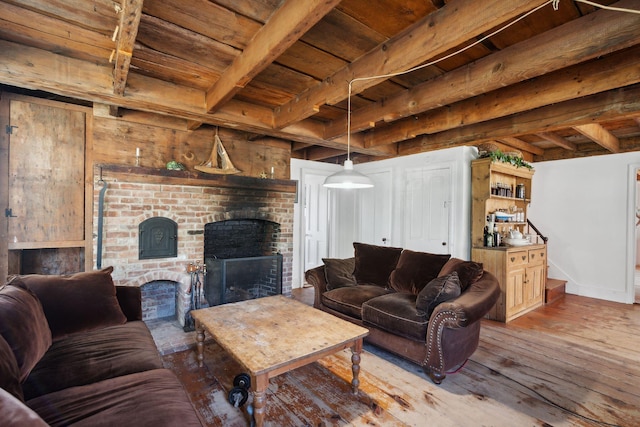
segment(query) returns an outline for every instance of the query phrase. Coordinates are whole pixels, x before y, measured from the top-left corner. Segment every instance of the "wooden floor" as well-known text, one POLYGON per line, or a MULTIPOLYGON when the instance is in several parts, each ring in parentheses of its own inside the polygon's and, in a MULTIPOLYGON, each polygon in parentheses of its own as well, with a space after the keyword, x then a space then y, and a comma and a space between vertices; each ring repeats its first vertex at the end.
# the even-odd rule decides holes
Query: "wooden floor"
MULTIPOLYGON (((506 324, 483 320, 480 345, 474 355, 458 373, 448 375, 442 385, 437 386, 430 382, 418 366, 404 361, 372 346, 366 346, 361 363, 361 395, 355 398, 349 394, 350 354, 345 351, 271 380, 267 401, 267 418, 272 426, 333 425, 402 426, 640 426, 640 306, 619 304, 566 294, 562 299, 506 324)), ((192 351, 164 355, 165 364, 179 374, 207 425, 225 426, 248 425, 247 407, 235 408, 226 402, 226 393, 240 368, 213 343, 209 342, 205 357, 206 368, 198 369, 192 351)), ((311 303, 313 289, 294 290, 294 297, 311 303)))

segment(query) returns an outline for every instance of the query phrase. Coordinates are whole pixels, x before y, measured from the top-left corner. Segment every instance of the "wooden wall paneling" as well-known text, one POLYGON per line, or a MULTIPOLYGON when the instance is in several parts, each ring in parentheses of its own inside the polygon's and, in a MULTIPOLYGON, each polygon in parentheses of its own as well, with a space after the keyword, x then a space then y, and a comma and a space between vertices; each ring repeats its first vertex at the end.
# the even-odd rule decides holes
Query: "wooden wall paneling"
POLYGON ((85 116, 85 130, 84 171, 84 210, 85 214, 84 223, 84 234, 85 238, 84 255, 84 270, 89 271, 93 270, 93 215, 93 209, 94 203, 93 196, 94 192, 93 155, 93 115, 88 112, 85 116))
POLYGON ((10 110, 11 125, 16 126, 10 137, 11 149, 9 163, 9 205, 17 217, 9 220, 9 246, 16 249, 54 242, 84 242, 84 174, 85 112, 44 104, 36 100, 26 100, 16 99, 11 101, 10 110))
MULTIPOLYGON (((126 120, 129 116, 125 114, 123 118, 118 118, 94 115, 93 148, 93 164, 102 164, 135 165, 136 148, 140 148, 141 153, 140 166, 154 168, 166 168, 167 162, 174 160, 180 162, 190 171, 209 157, 213 146, 215 127, 209 126, 202 126, 192 131, 186 130, 186 123, 173 121, 180 129, 166 127, 163 116, 156 116, 155 122, 151 114, 145 117, 145 123, 140 122, 142 118, 138 114, 132 117, 136 122, 126 120)), ((269 178, 272 166, 274 170, 274 179, 289 179, 289 161, 291 153, 291 142, 267 137, 250 142, 246 133, 225 129, 218 129, 219 136, 234 165, 243 172, 238 175, 254 177, 258 177, 264 172, 269 178)))
MULTIPOLYGON (((6 93, 0 92, 0 206, 5 209, 8 205, 9 156, 9 140, 8 135, 5 130, 9 123, 9 99, 6 93)), ((4 283, 4 281, 9 272, 8 235, 8 221, 10 219, 6 217, 5 212, 2 212, 0 223, 0 283, 4 283)))

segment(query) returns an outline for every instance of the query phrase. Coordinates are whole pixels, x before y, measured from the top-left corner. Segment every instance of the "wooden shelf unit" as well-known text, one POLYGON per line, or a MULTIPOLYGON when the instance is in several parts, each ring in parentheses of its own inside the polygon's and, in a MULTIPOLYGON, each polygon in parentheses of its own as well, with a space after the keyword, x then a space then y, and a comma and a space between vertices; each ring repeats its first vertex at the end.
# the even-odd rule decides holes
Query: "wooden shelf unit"
POLYGON ((487 248, 483 246, 483 236, 487 215, 499 209, 510 212, 513 206, 524 211, 524 221, 514 222, 496 222, 499 229, 517 228, 524 233, 527 223, 527 209, 530 202, 531 186, 534 171, 504 163, 492 162, 490 158, 476 160, 472 162, 472 247, 471 256, 474 261, 483 263, 485 270, 492 272, 499 279, 501 290, 501 297, 485 318, 506 322, 543 305, 545 292, 547 247, 543 243, 516 247, 504 246, 487 248), (491 193, 491 186, 497 183, 505 184, 515 190, 517 185, 525 184, 525 198, 499 196, 491 193))
POLYGON ((472 171, 472 247, 483 246, 483 231, 486 224, 486 216, 499 209, 505 209, 508 213, 512 206, 524 211, 524 221, 497 223, 501 227, 518 227, 522 232, 526 225, 527 209, 530 202, 529 198, 508 197, 491 194, 491 185, 497 183, 509 184, 515 190, 517 185, 524 184, 525 188, 525 196, 530 196, 532 178, 535 171, 499 162, 491 162, 490 158, 477 159, 471 163, 472 171))

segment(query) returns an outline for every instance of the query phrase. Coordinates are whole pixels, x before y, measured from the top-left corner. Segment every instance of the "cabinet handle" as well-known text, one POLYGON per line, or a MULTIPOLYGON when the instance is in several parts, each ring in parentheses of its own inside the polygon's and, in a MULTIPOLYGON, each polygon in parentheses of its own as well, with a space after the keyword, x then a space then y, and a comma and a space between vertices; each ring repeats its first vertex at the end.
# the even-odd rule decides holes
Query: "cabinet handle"
POLYGON ((523 261, 526 259, 526 256, 523 256, 521 257, 523 261))
POLYGON ((515 257, 511 257, 510 259, 512 263, 513 262, 515 261, 515 257))
POLYGON ((531 254, 531 257, 532 259, 535 258, 535 254, 531 254))

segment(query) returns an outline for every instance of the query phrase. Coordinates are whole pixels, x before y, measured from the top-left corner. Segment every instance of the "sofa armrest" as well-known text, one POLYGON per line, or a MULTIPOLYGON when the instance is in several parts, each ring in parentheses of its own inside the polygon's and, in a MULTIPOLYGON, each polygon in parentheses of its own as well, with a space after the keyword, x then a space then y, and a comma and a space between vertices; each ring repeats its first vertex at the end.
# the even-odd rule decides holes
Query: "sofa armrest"
POLYGON ((423 369, 436 384, 440 384, 446 376, 446 370, 454 366, 462 364, 475 350, 478 344, 480 327, 479 321, 485 316, 498 300, 500 293, 500 287, 497 278, 485 270, 481 279, 473 284, 457 298, 440 304, 435 308, 429 320, 426 339, 427 352, 423 365, 423 369))
POLYGON ((314 301, 314 308, 320 308, 321 302, 321 297, 323 293, 327 291, 327 284, 325 274, 325 267, 326 266, 322 265, 315 268, 305 271, 305 278, 307 282, 314 287, 315 294, 314 301))
POLYGON ((141 287, 125 286, 116 286, 116 296, 121 309, 128 321, 142 320, 141 287))
POLYGON ((430 323, 437 318, 439 313, 446 312, 451 314, 447 322, 446 327, 451 328, 462 328, 470 325, 484 317, 495 304, 499 297, 500 293, 499 283, 496 277, 492 274, 485 270, 481 279, 472 284, 467 290, 458 297, 452 300, 439 304, 434 310, 430 318, 430 323))

